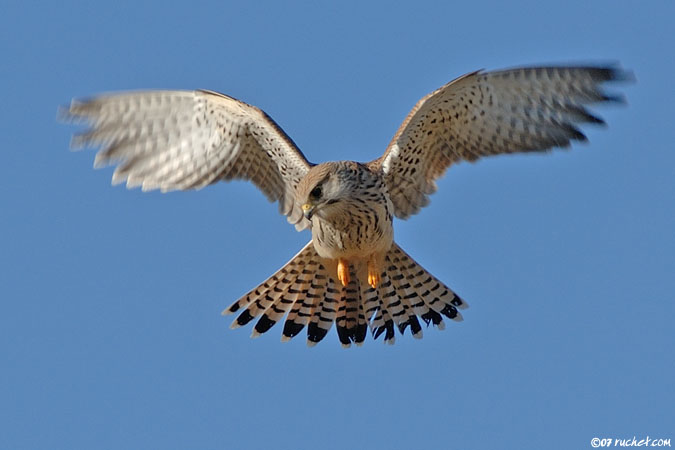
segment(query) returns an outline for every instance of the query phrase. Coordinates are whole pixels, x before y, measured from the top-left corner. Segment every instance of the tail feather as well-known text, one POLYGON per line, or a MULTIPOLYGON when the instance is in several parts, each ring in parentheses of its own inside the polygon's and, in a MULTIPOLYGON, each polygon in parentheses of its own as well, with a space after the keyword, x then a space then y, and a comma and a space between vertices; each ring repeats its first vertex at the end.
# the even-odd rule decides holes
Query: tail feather
POLYGON ((337 284, 333 278, 328 277, 326 286, 324 296, 320 301, 318 307, 314 310, 308 326, 307 346, 313 346, 324 338, 330 329, 335 319, 340 298, 341 291, 337 288, 337 284))
POLYGON ((259 317, 251 336, 256 337, 267 331, 286 316, 282 334, 282 341, 290 340, 307 328, 307 344, 313 346, 327 335, 334 321, 339 339, 344 348, 354 343, 360 346, 364 341, 369 327, 375 340, 383 334, 385 343, 394 344, 396 327, 402 335, 409 326, 413 337, 422 338, 422 328, 419 318, 429 325, 444 329, 443 315, 455 321, 463 320, 459 310, 467 307, 466 303, 445 285, 419 265, 395 243, 385 257, 385 265, 378 288, 372 288, 364 281, 365 262, 350 266, 350 283, 345 287, 334 278, 333 262, 318 257, 311 240, 296 256, 263 283, 232 304, 222 313, 227 315, 244 309, 232 324, 232 329, 244 325, 259 317))
POLYGON ((282 341, 287 341, 299 334, 309 322, 310 319, 313 315, 316 308, 324 294, 326 284, 328 276, 325 267, 319 263, 315 274, 304 297, 297 300, 286 319, 282 335, 282 341))
POLYGON ((371 287, 366 283, 360 283, 360 288, 362 301, 364 306, 365 318, 367 323, 371 323, 371 320, 374 314, 379 308, 379 298, 377 289, 371 287))
POLYGON ((343 288, 343 300, 338 309, 338 316, 336 324, 338 336, 344 348, 349 347, 352 341, 358 345, 362 345, 366 337, 368 328, 368 322, 366 315, 364 298, 362 295, 362 284, 359 280, 358 273, 351 267, 350 282, 347 286, 343 288))
MULTIPOLYGON (((242 308, 247 307, 232 324, 230 328, 236 328, 245 325, 268 310, 276 317, 279 314, 283 315, 293 302, 292 298, 295 292, 303 295, 303 286, 297 284, 298 278, 303 269, 318 265, 318 261, 314 257, 315 251, 311 243, 305 247, 285 265, 263 283, 226 309, 223 314, 233 313, 242 308), (282 307, 275 306, 278 302, 282 307)), ((261 334, 275 324, 267 316, 260 324, 261 334)))
POLYGON ((384 342, 392 345, 395 341, 394 324, 399 322, 400 316, 403 312, 390 279, 387 272, 385 270, 381 275, 381 281, 377 289, 379 301, 379 306, 375 317, 371 323, 371 331, 375 340, 384 332, 384 342))
POLYGON ((403 272, 412 292, 411 297, 409 298, 412 307, 416 314, 420 316, 427 326, 431 323, 441 329, 442 331, 445 327, 442 317, 439 313, 431 309, 422 296, 422 291, 418 290, 422 285, 421 283, 416 281, 416 277, 424 275, 424 271, 415 269, 418 267, 416 263, 412 262, 403 268, 402 272, 403 272))
POLYGON ((391 273, 390 277, 404 309, 404 321, 398 322, 399 331, 403 336, 406 327, 410 326, 413 337, 418 338, 422 338, 422 329, 416 316, 417 313, 411 303, 411 299, 417 298, 417 294, 413 289, 404 272, 405 266, 405 262, 395 253, 391 255, 387 255, 386 260, 388 264, 388 269, 391 273))
POLYGON ((385 333, 384 338, 384 342, 388 344, 395 344, 394 322, 385 304, 380 304, 379 308, 374 320, 371 324, 371 329, 374 339, 376 339, 383 333, 385 333))
POLYGON ((397 292, 392 277, 395 271, 395 266, 390 266, 382 278, 381 287, 382 291, 381 300, 387 307, 395 324, 397 325, 403 321, 406 314, 400 297, 397 292))
POLYGON ((367 335, 368 327, 368 321, 366 317, 365 306, 362 298, 359 296, 358 309, 358 319, 356 325, 356 329, 352 335, 350 335, 357 346, 361 346, 365 340, 367 335))
MULTIPOLYGON (((315 272, 303 267, 301 270, 291 268, 287 274, 290 278, 286 289, 282 292, 278 292, 274 288, 274 294, 270 296, 275 299, 265 310, 261 317, 255 325, 252 337, 257 337, 261 334, 267 331, 280 320, 299 299, 307 295, 308 291, 309 285, 315 272)), ((315 261, 311 261, 306 267, 310 267, 318 265, 315 261)))
POLYGON ((456 321, 461 321, 462 317, 457 309, 464 309, 468 307, 465 301, 458 296, 449 288, 435 277, 420 266, 395 243, 387 256, 392 253, 399 257, 405 267, 409 262, 414 264, 414 268, 409 270, 414 273, 414 282, 413 286, 418 293, 419 298, 424 301, 429 308, 448 317, 456 321))

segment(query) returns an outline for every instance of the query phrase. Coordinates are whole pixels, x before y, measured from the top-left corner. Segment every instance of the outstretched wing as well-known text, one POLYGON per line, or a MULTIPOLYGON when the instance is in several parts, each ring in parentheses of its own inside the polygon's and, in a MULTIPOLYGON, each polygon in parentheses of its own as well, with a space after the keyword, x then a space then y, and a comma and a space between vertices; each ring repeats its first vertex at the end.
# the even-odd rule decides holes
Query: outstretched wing
POLYGON ((280 210, 300 230, 308 225, 294 199, 295 187, 308 171, 311 165, 293 142, 275 122, 262 110, 227 96, 209 91, 146 91, 106 95, 83 101, 73 100, 71 107, 62 113, 67 120, 89 123, 91 129, 74 136, 71 145, 74 149, 100 145, 95 161, 95 167, 114 163, 119 165, 113 174, 113 185, 126 181, 127 188, 141 186, 144 191, 158 189, 162 191, 198 189, 221 180, 243 179, 252 181, 271 201, 278 201, 280 210))
POLYGON ((474 161, 482 157, 506 153, 544 151, 556 147, 568 147, 573 140, 584 141, 587 137, 576 127, 582 123, 604 124, 603 120, 588 112, 585 106, 592 103, 622 101, 622 97, 606 95, 601 88, 601 83, 630 78, 630 74, 614 67, 580 67, 530 67, 491 72, 479 71, 467 74, 449 83, 421 99, 411 111, 395 135, 382 157, 370 163, 372 167, 383 171, 396 216, 404 218, 416 213, 429 202, 428 195, 436 191, 435 181, 452 164, 463 160, 474 161))

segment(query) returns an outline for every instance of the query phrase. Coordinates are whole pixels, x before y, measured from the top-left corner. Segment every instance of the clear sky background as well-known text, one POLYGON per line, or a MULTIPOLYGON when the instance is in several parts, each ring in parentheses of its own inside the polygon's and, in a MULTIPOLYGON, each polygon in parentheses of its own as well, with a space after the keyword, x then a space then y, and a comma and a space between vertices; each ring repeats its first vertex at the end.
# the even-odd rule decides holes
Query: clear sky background
POLYGON ((674 3, 670 1, 348 2, 164 2, 36 2, 3 0, 0 17, 1 147, 0 222, 0 449, 413 449, 590 448, 591 438, 675 438, 675 244, 674 3), (380 155, 410 108, 422 96, 459 75, 480 68, 497 69, 521 64, 618 61, 635 73, 638 83, 614 88, 626 94, 629 106, 596 109, 610 123, 608 129, 584 128, 592 142, 547 156, 500 157, 450 168, 429 207, 407 221, 394 224, 400 246, 471 303, 462 324, 450 323, 443 332, 428 328, 422 341, 399 337, 393 348, 368 338, 363 348, 341 349, 334 331, 317 347, 307 348, 303 337, 282 345, 279 324, 258 340, 249 340, 250 327, 233 331, 219 312, 276 270, 309 240, 308 232, 296 233, 251 184, 221 184, 196 192, 160 194, 109 186, 112 169, 92 170, 94 152, 68 152, 70 134, 77 128, 55 122, 57 106, 96 92, 144 88, 206 88, 226 93, 267 110, 314 163, 334 159, 372 160, 380 155))

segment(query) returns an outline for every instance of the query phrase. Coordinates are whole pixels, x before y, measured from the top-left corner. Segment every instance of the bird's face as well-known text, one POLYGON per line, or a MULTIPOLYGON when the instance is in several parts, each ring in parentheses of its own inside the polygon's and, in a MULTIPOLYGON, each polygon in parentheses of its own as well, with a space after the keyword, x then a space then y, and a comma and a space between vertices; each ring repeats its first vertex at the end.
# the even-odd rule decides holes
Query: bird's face
POLYGON ((342 169, 337 163, 326 163, 313 167, 310 171, 298 186, 296 193, 297 198, 300 203, 304 216, 309 220, 314 216, 329 220, 334 216, 341 213, 344 206, 344 201, 352 196, 353 193, 351 188, 352 184, 347 182, 342 169))

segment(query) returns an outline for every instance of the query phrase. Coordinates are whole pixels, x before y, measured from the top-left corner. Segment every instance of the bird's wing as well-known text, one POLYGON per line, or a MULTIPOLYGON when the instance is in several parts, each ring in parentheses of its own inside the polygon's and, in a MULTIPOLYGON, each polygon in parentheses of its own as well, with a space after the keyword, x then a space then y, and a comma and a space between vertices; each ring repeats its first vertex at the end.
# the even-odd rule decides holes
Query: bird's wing
POLYGON ((576 127, 582 123, 604 124, 601 119, 589 113, 585 106, 592 103, 622 101, 622 97, 607 95, 602 90, 602 83, 630 78, 631 74, 616 67, 577 66, 573 67, 529 67, 490 72, 477 71, 458 78, 426 96, 417 103, 398 130, 382 157, 369 163, 371 167, 383 171, 396 216, 404 218, 416 213, 429 202, 428 195, 436 191, 436 181, 451 164, 465 160, 474 161, 482 157, 507 153, 543 151, 558 147, 568 147, 572 140, 584 141, 587 137, 576 127))
POLYGON ((113 185, 126 181, 127 188, 141 186, 144 191, 158 189, 162 191, 198 189, 221 180, 243 179, 252 181, 271 201, 278 201, 280 211, 300 230, 308 225, 294 199, 295 187, 308 171, 311 165, 294 143, 274 121, 262 110, 227 96, 209 91, 145 91, 105 95, 82 101, 76 100, 62 113, 66 120, 89 123, 90 128, 83 133, 74 136, 71 145, 74 149, 100 145, 95 161, 95 167, 110 164, 119 164, 113 175, 113 185))

